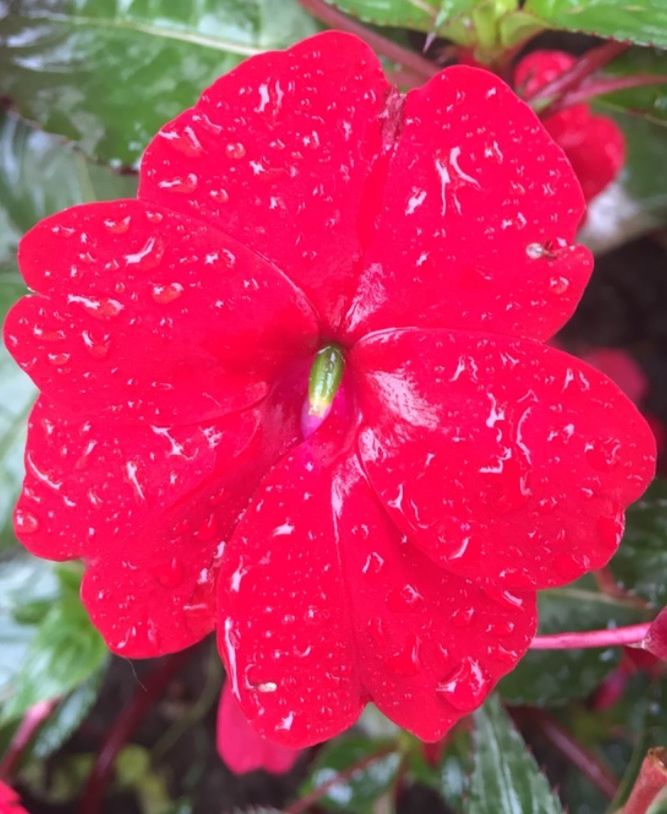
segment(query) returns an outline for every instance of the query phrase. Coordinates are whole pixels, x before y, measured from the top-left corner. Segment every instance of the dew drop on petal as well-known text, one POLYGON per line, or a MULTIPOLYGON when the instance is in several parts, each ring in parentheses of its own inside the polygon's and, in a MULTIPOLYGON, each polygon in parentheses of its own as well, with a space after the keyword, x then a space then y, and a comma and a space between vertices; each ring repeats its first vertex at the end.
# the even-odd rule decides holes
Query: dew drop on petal
POLYGON ((223 187, 218 189, 213 189, 209 191, 209 195, 212 199, 218 203, 222 204, 227 203, 229 199, 229 195, 227 191, 223 187))
POLYGON ((31 513, 27 512, 22 509, 18 509, 15 514, 15 527, 18 534, 30 534, 37 531, 39 527, 39 520, 31 513))
POLYGON ((616 467, 620 463, 621 459, 619 454, 621 446, 620 441, 614 438, 606 438, 604 439, 599 439, 586 445, 585 450, 586 459, 592 468, 600 472, 608 471, 616 467))
POLYGON ((177 193, 186 194, 194 192, 198 183, 198 177, 195 173, 190 173, 185 176, 180 176, 170 179, 165 179, 159 182, 158 187, 177 193))
POLYGON ((152 297, 155 302, 162 305, 170 303, 179 298, 184 290, 183 286, 179 283, 173 282, 175 283, 164 284, 157 284, 152 287, 152 297))
POLYGON ((164 588, 173 589, 177 587, 183 582, 184 576, 184 568, 180 560, 174 557, 169 563, 163 564, 155 574, 157 580, 164 588))
POLYGON ((110 233, 119 235, 127 232, 131 222, 131 216, 126 217, 118 220, 110 219, 104 219, 104 225, 110 233))
POLYGON ((566 277, 562 276, 552 277, 549 282, 549 286, 551 291, 556 294, 559 295, 565 294, 569 288, 570 282, 566 277))
POLYGON ((407 677, 415 675, 420 671, 421 665, 419 651, 420 642, 418 636, 412 636, 408 640, 400 649, 392 653, 385 658, 385 663, 388 669, 395 674, 402 677, 407 677))
POLYGON ((49 362, 56 367, 62 367, 67 364, 70 358, 70 353, 49 353, 47 357, 49 362))
POLYGON ((85 345, 89 353, 96 358, 102 358, 106 357, 109 351, 110 343, 109 337, 99 338, 93 335, 91 331, 85 329, 82 333, 82 337, 85 345))
POLYGON ((234 142, 232 143, 228 143, 225 148, 225 152, 228 158, 237 160, 241 159, 245 156, 246 152, 245 146, 239 142, 234 142))
POLYGON ((462 712, 468 712, 476 708, 484 697, 489 682, 479 662, 470 657, 465 657, 459 666, 436 686, 436 694, 441 699, 462 712))

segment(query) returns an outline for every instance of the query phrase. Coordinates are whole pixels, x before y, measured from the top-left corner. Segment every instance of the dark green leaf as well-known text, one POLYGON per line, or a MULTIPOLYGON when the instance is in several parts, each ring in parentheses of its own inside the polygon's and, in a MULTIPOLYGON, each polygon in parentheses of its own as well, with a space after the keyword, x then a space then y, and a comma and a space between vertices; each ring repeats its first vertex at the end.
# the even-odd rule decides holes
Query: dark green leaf
POLYGON ((471 780, 470 797, 465 810, 466 814, 562 814, 562 807, 549 787, 548 783, 496 696, 492 696, 483 708, 475 712, 474 751, 474 769, 471 780))
POLYGON ((469 0, 452 0, 448 3, 441 0, 379 0, 333 0, 333 4, 343 11, 364 21, 383 26, 390 26, 425 31, 431 31, 435 29, 439 16, 442 23, 441 7, 446 7, 446 18, 452 17, 463 10, 469 10, 473 3, 469 0))
MULTIPOLYGON (((597 103, 624 112, 639 114, 660 125, 667 126, 667 81, 666 83, 636 87, 623 90, 597 97, 597 103)), ((609 78, 641 75, 656 75, 667 76, 667 51, 654 49, 632 48, 611 63, 606 70, 609 78)))
MULTIPOLYGON (((101 668, 107 656, 107 649, 99 633, 93 628, 88 616, 79 599, 78 591, 61 574, 58 599, 36 629, 18 673, 15 677, 15 690, 3 710, 3 719, 8 720, 20 716, 31 706, 39 701, 64 695, 89 678, 101 668)), ((63 569, 67 571, 79 566, 57 566, 56 571, 63 569)))
POLYGON ((286 45, 315 31, 315 23, 294 0, 146 0, 128 3, 124 0, 6 0, 0 22, 0 95, 8 97, 21 113, 47 130, 77 142, 88 155, 119 165, 134 165, 149 140, 162 124, 193 104, 205 86, 250 55, 286 45))
POLYGON ((75 689, 60 702, 52 714, 39 729, 31 749, 31 755, 38 759, 45 759, 58 750, 67 739, 72 735, 87 716, 98 697, 102 678, 101 671, 92 675, 75 689))
POLYGON ((617 40, 633 42, 640 45, 654 45, 663 48, 667 47, 667 4, 662 0, 527 0, 523 12, 534 14, 546 27, 583 32, 617 40))
POLYGON ((372 756, 383 748, 386 742, 355 736, 343 736, 330 742, 322 749, 312 767, 311 774, 301 792, 305 794, 325 783, 329 783, 338 775, 362 760, 370 760, 350 775, 331 785, 321 799, 320 805, 330 811, 353 811, 357 814, 373 814, 373 803, 387 791, 395 777, 400 760, 399 752, 390 752, 372 760, 372 756))
MULTIPOLYGON (((499 686, 502 695, 509 703, 547 706, 564 704, 573 699, 587 697, 619 662, 621 649, 615 648, 583 649, 561 651, 530 651, 513 672, 503 679, 499 686)), ((601 628, 635 623, 645 617, 637 608, 577 584, 571 587, 540 592, 539 600, 540 633, 550 633, 601 628)))
POLYGON ((611 563, 612 573, 621 586, 649 600, 657 606, 664 606, 667 602, 667 479, 658 479, 652 485, 642 499, 628 509, 626 530, 621 547, 611 563))

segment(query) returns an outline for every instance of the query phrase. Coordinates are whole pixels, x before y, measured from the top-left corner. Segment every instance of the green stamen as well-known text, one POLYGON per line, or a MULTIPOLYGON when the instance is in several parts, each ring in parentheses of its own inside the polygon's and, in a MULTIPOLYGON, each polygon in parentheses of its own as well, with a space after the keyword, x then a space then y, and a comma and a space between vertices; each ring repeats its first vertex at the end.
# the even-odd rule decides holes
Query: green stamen
POLYGON ((345 363, 343 354, 340 348, 333 343, 324 347, 318 352, 312 365, 309 377, 308 396, 309 414, 323 419, 328 413, 341 382, 345 363))

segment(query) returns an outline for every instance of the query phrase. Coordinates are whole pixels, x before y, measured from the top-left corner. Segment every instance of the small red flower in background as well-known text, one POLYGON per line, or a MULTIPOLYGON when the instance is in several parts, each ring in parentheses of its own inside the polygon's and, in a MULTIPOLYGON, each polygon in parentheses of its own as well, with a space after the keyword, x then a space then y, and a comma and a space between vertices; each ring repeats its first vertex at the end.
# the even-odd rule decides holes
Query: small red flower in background
POLYGON ((242 774, 261 769, 273 774, 283 774, 289 772, 300 758, 301 750, 291 749, 262 737, 248 722, 232 692, 228 682, 223 688, 218 709, 217 726, 217 747, 222 760, 234 774, 242 774))
POLYGON ((294 748, 324 740, 351 726, 368 700, 423 740, 432 741, 479 704, 524 653, 536 629, 535 590, 565 583, 609 560, 621 538, 624 508, 641 494, 654 471, 654 440, 638 411, 613 383, 580 361, 542 344, 571 316, 591 272, 590 252, 572 244, 585 204, 571 167, 528 106, 490 72, 453 66, 404 98, 387 83, 375 54, 354 37, 330 31, 282 52, 253 57, 205 91, 198 104, 161 129, 143 157, 138 200, 82 205, 45 220, 25 237, 19 250, 22 272, 35 295, 20 301, 5 325, 8 347, 43 392, 30 418, 25 487, 16 512, 16 533, 35 554, 86 560, 83 599, 112 650, 132 658, 185 648, 216 628, 232 691, 257 731, 294 748), (332 382, 343 376, 329 415, 314 423, 302 411, 322 407, 309 391, 308 376, 329 358, 332 382))
MULTIPOLYGON (((623 167, 625 156, 625 138, 617 124, 609 117, 593 115, 588 105, 583 103, 571 106, 544 118, 543 124, 554 139, 564 150, 576 173, 587 201, 599 194, 618 174, 623 167)), ((568 53, 557 51, 535 51, 526 56, 517 65, 514 84, 518 92, 531 95, 559 76, 572 66, 577 59, 568 53)))
POLYGON ((20 804, 19 798, 16 792, 10 787, 0 781, 0 814, 29 814, 20 804))

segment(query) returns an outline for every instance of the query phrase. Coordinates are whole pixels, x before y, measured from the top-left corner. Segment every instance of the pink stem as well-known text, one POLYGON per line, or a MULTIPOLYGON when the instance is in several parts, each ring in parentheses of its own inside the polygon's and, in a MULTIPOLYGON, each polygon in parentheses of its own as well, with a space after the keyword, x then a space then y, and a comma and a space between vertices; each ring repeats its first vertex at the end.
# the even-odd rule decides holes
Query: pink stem
POLYGON ((656 748, 649 751, 643 762, 638 778, 628 800, 622 809, 620 814, 647 814, 653 803, 657 801, 659 795, 667 786, 667 748, 656 748))
POLYGON ((41 701, 29 708, 14 735, 6 753, 0 763, 0 778, 10 778, 17 766, 25 750, 34 736, 46 719, 50 717, 60 700, 59 698, 41 701))
POLYGON ((617 91, 637 87, 643 87, 662 84, 667 84, 667 76, 663 75, 653 74, 649 75, 637 75, 624 77, 602 78, 594 82, 587 83, 565 94, 555 103, 549 107, 549 115, 563 109, 596 97, 617 91))
POLYGON ((632 645, 639 645, 648 633, 650 623, 639 624, 609 629, 568 632, 535 636, 529 648, 535 650, 555 650, 632 645))

